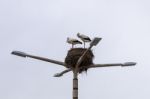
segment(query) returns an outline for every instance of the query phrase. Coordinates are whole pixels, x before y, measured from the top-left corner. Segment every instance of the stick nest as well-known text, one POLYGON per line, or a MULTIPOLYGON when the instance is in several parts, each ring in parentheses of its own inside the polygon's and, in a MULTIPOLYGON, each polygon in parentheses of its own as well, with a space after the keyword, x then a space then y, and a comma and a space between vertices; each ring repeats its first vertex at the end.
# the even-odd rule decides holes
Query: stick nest
MULTIPOLYGON (((78 60, 87 49, 83 48, 73 48, 69 50, 67 55, 65 59, 65 63, 67 64, 67 68, 73 68, 74 69, 78 60)), ((85 67, 93 64, 93 60, 94 56, 92 51, 90 49, 86 54, 81 63, 81 65, 79 65, 79 73, 82 73, 83 71, 87 71, 88 68, 85 67)))

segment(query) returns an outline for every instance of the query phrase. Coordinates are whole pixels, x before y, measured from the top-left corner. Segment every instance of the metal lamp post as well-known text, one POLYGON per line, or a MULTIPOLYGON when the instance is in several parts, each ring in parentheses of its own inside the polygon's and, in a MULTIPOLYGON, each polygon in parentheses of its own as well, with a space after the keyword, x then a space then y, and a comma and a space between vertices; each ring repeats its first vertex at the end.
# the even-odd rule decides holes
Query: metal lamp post
MULTIPOLYGON (((78 99, 78 72, 80 67, 79 67, 81 63, 84 59, 84 57, 86 54, 92 47, 97 45, 102 38, 101 38, 95 37, 97 38, 94 38, 90 44, 90 45, 87 49, 81 56, 78 60, 76 64, 74 69, 70 68, 63 71, 59 73, 57 73, 53 76, 56 77, 60 77, 64 74, 70 71, 73 71, 73 99, 78 99)), ((68 65, 63 62, 51 59, 46 58, 33 55, 28 54, 20 51, 13 51, 12 54, 15 55, 26 58, 33 58, 35 59, 44 61, 52 63, 66 67, 68 65)), ((95 64, 87 66, 84 67, 87 68, 91 68, 106 67, 119 66, 123 67, 128 66, 134 66, 137 64, 134 62, 126 62, 124 63, 120 63, 104 64, 95 64)))

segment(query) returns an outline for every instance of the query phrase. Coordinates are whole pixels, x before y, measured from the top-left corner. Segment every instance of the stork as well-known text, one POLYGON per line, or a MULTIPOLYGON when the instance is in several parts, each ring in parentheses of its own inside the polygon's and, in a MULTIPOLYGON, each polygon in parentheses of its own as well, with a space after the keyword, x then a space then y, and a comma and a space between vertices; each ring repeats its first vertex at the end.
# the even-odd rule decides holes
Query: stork
POLYGON ((72 48, 75 47, 73 46, 77 44, 81 44, 83 43, 78 40, 73 38, 69 38, 68 36, 67 41, 67 43, 72 44, 72 48))
POLYGON ((88 36, 78 33, 77 32, 77 37, 79 37, 84 43, 84 49, 85 47, 85 42, 91 42, 91 40, 88 36))

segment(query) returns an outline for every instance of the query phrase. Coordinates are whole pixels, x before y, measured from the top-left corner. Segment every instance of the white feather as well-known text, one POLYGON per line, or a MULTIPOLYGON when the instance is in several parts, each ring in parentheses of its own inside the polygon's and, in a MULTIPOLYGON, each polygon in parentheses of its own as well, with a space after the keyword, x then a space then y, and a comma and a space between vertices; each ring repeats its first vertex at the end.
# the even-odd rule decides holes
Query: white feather
POLYGON ((73 38, 69 38, 68 36, 67 41, 67 43, 75 45, 76 44, 81 44, 83 43, 78 40, 73 38))
POLYGON ((84 42, 90 42, 91 40, 89 37, 83 34, 77 33, 77 37, 78 37, 84 42))

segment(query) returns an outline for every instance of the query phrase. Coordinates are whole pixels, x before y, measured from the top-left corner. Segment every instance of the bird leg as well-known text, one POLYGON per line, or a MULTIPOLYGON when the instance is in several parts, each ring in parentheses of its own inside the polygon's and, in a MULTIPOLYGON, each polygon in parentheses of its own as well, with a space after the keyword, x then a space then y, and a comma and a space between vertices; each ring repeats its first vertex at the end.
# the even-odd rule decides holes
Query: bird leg
POLYGON ((73 69, 68 68, 70 69, 67 69, 59 73, 54 74, 54 77, 60 77, 64 75, 62 74, 64 74, 72 70, 73 69))
POLYGON ((85 47, 85 41, 84 43, 84 49, 85 47))

